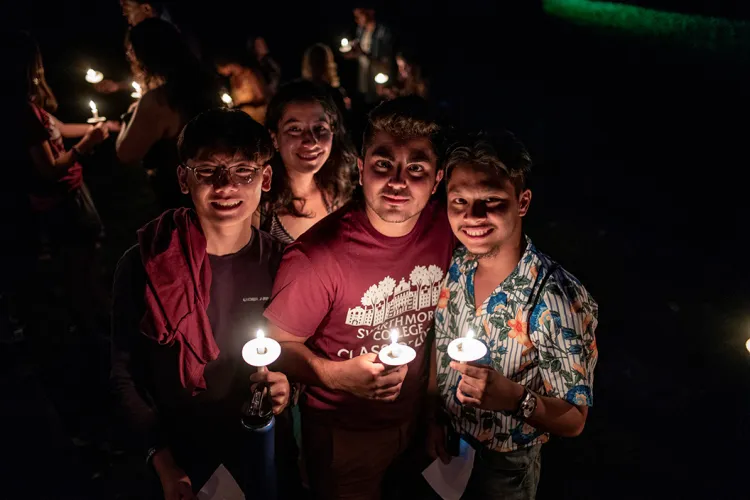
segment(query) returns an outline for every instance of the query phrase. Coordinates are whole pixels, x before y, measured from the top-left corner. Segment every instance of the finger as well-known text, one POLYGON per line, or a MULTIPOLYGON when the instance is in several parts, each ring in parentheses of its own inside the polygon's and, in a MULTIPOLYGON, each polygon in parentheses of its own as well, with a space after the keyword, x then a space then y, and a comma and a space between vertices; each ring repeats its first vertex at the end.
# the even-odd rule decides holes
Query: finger
POLYGON ((474 390, 482 391, 486 385, 484 381, 480 379, 476 379, 468 376, 462 376, 459 382, 476 389, 474 390))
POLYGON ((386 399, 394 396, 398 396, 401 390, 403 384, 401 383, 393 387, 375 390, 373 398, 376 399, 386 399))
POLYGON ((267 382, 269 378, 269 372, 265 371, 258 371, 252 374, 251 374, 250 378, 249 378, 251 382, 256 383, 267 382))
POLYGON ((283 397, 272 399, 272 410, 275 415, 279 415, 285 409, 289 402, 289 398, 286 396, 283 397))
POLYGON ((377 378, 374 384, 374 387, 376 390, 389 389, 401 384, 405 378, 399 373, 395 372, 385 376, 381 376, 377 378))
POLYGON ((486 379, 487 375, 488 368, 484 367, 474 366, 464 363, 458 363, 454 361, 450 362, 450 367, 458 371, 464 375, 479 379, 486 379))
POLYGON ((284 373, 278 372, 269 371, 268 374, 267 381, 272 384, 284 382, 285 384, 287 381, 287 377, 284 373))
POLYGON ((457 391, 456 395, 458 400, 465 406, 472 407, 479 407, 481 403, 479 400, 464 395, 461 391, 457 391))
POLYGON ((288 384, 282 383, 276 383, 269 386, 269 393, 271 397, 275 397, 289 394, 289 388, 288 384))
POLYGON ((458 391, 459 391, 466 396, 480 400, 484 392, 479 389, 466 383, 462 380, 458 386, 458 391))

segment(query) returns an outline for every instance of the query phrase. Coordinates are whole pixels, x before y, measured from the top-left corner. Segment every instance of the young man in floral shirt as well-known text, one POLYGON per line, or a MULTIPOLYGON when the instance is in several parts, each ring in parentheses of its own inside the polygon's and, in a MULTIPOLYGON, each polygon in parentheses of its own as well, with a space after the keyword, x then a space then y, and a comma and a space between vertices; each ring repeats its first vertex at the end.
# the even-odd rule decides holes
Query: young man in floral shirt
POLYGON ((463 246, 457 248, 435 311, 435 338, 429 388, 434 401, 441 409, 432 425, 430 444, 435 455, 447 462, 446 433, 455 431, 478 451, 464 498, 534 499, 540 470, 540 447, 551 435, 576 436, 582 432, 592 400, 593 371, 598 357, 594 333, 597 324, 598 306, 578 280, 545 255, 539 252, 522 230, 522 219, 529 209, 531 193, 526 184, 532 161, 525 149, 511 134, 499 137, 477 136, 463 140, 449 150, 445 164, 448 196, 448 212, 452 230, 463 246), (489 348, 484 358, 472 363, 458 363, 450 359, 446 348, 453 339, 466 335, 469 330, 489 348))

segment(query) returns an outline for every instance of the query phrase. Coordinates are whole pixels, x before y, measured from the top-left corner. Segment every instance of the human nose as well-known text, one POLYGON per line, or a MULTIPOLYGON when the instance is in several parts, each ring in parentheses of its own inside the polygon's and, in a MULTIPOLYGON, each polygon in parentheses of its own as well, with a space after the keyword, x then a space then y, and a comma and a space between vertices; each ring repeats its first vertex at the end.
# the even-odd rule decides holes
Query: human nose
POLYGON ((398 165, 395 169, 394 174, 389 178, 388 183, 389 186, 395 188, 405 188, 406 186, 405 173, 405 169, 398 165))
POLYGON ((469 206, 464 215, 465 219, 472 220, 482 220, 486 218, 487 214, 487 209, 486 204, 479 200, 475 201, 469 202, 469 206))

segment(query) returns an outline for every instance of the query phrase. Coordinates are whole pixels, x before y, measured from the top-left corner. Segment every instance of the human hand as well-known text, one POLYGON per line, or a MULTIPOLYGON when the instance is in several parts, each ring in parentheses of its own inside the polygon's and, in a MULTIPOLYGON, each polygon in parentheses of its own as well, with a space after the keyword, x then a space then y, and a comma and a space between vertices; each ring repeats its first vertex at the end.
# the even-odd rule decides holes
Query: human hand
POLYGON ((152 462, 161 482, 165 500, 196 500, 197 498, 193 492, 190 479, 187 475, 175 462, 169 449, 165 448, 153 455, 152 462))
POLYGON ((452 457, 448 454, 446 447, 447 433, 447 429, 445 425, 442 425, 435 421, 429 423, 427 439, 427 452, 432 460, 439 458, 444 465, 450 463, 452 457))
POLYGON ((89 128, 79 144, 79 148, 82 152, 87 153, 96 146, 106 140, 109 135, 109 131, 104 123, 97 123, 96 125, 89 128))
POLYGON ((332 366, 335 375, 331 379, 336 389, 348 392, 362 398, 392 402, 398 398, 403 382, 408 371, 408 366, 404 365, 387 369, 384 364, 377 362, 377 353, 369 353, 341 362, 334 362, 332 366))
POLYGON ((117 82, 107 79, 102 80, 102 81, 95 84, 94 85, 95 90, 100 93, 109 94, 116 92, 120 90, 120 86, 117 82))
POLYGON ((263 37, 257 37, 254 41, 254 48, 255 54, 257 59, 260 60, 264 57, 269 54, 269 49, 265 40, 263 37))
POLYGON ((463 405, 494 411, 516 411, 524 392, 523 386, 510 380, 490 367, 482 365, 474 365, 452 361, 450 367, 460 372, 462 376, 457 392, 457 398, 463 405))
POLYGON ((121 124, 120 123, 116 121, 108 120, 105 124, 108 132, 119 132, 121 128, 121 124))
POLYGON ((276 415, 280 414, 289 403, 289 399, 291 391, 287 377, 283 373, 268 371, 264 366, 255 373, 251 375, 250 380, 252 383, 251 389, 254 391, 258 384, 265 383, 268 390, 268 394, 271 399, 273 412, 276 415))

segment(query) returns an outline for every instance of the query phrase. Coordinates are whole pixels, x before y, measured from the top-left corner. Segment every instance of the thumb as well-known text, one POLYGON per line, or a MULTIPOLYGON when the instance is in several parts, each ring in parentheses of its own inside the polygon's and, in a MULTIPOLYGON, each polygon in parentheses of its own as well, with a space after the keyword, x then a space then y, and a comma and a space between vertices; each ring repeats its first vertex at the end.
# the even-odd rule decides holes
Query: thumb
POLYGON ((375 363, 376 362, 378 358, 378 354, 373 352, 363 355, 363 358, 367 361, 371 363, 375 363))

